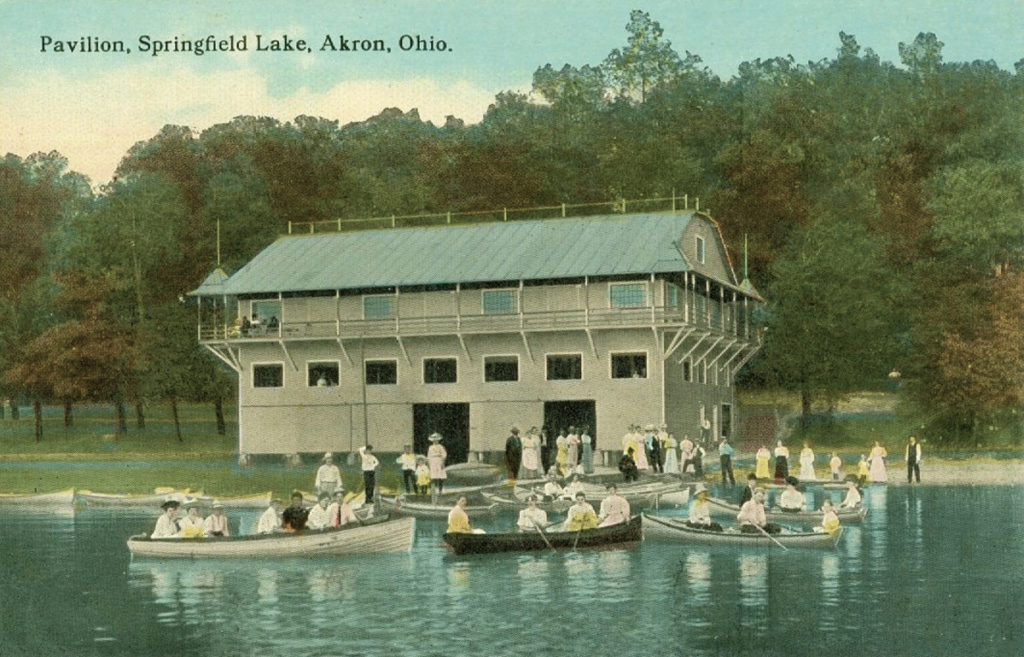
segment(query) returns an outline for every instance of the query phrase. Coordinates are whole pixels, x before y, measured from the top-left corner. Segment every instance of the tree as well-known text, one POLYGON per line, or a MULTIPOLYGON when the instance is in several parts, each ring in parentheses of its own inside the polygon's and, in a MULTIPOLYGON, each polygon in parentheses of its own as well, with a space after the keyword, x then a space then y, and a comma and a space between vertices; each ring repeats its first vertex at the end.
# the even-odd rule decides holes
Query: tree
POLYGON ((629 35, 626 47, 612 50, 605 60, 604 67, 619 96, 641 103, 645 102, 650 91, 679 76, 683 63, 669 41, 663 39, 664 32, 659 23, 651 19, 647 12, 633 9, 625 29, 629 35))
POLYGON ((775 279, 767 294, 769 317, 764 349, 766 359, 780 386, 801 394, 803 419, 808 419, 814 399, 823 399, 831 404, 849 392, 883 378, 891 366, 894 353, 893 324, 895 294, 883 251, 862 224, 823 214, 805 229, 800 230, 772 266, 775 279))

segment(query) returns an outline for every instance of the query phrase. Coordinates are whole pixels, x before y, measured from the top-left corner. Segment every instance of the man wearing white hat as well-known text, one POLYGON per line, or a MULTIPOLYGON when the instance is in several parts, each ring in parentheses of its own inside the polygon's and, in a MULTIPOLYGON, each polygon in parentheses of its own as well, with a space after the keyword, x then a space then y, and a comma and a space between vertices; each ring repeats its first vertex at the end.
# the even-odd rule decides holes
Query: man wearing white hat
POLYGON ((214 502, 212 506, 212 513, 204 520, 203 527, 207 536, 230 536, 230 532, 229 523, 224 511, 224 505, 219 502, 214 502))
POLYGON ((707 487, 702 483, 697 483, 694 489, 694 499, 690 507, 687 525, 693 528, 716 531, 722 531, 722 526, 712 521, 708 502, 709 494, 707 487))
POLYGON ((323 464, 318 468, 315 480, 315 489, 318 495, 323 494, 333 495, 336 491, 343 490, 342 478, 339 468, 334 464, 332 454, 329 452, 324 455, 322 460, 323 464))

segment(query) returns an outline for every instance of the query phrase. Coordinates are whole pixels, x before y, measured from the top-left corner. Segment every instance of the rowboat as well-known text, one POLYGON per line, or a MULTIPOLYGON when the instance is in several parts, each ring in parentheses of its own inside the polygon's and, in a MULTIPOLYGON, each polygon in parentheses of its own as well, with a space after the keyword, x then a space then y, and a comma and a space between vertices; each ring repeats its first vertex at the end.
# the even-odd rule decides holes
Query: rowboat
POLYGON ((172 538, 152 539, 145 536, 134 536, 128 539, 127 546, 133 556, 162 558, 253 557, 287 557, 329 555, 350 555, 410 552, 415 532, 415 518, 395 518, 384 515, 371 518, 360 524, 349 524, 336 529, 235 537, 212 537, 192 539, 172 538))
MULTIPOLYGON (((490 503, 496 504, 502 509, 518 510, 524 508, 527 503, 527 497, 534 493, 527 489, 516 489, 512 491, 502 492, 482 491, 481 495, 490 503)), ((557 499, 553 500, 539 500, 537 507, 549 513, 565 513, 574 502, 567 499, 557 499)))
MULTIPOLYGON (((768 521, 777 522, 819 522, 823 515, 821 511, 809 511, 787 512, 772 508, 766 510, 766 517, 768 521)), ((866 516, 867 508, 862 506, 851 508, 835 508, 836 513, 842 523, 858 523, 866 516)), ((740 506, 717 498, 709 498, 708 503, 711 512, 734 517, 740 512, 740 506)))
POLYGON ((204 495, 194 497, 180 492, 176 492, 168 494, 113 494, 95 493, 87 491, 80 491, 75 494, 74 502, 78 506, 108 508, 139 507, 158 507, 167 500, 175 500, 181 503, 193 502, 202 507, 208 508, 215 502, 221 502, 226 508, 239 509, 260 509, 268 507, 272 496, 270 492, 245 496, 241 496, 217 498, 204 495))
POLYGON ((643 514, 643 534, 645 539, 673 541, 699 545, 725 545, 758 547, 762 548, 782 546, 787 547, 805 547, 828 548, 836 545, 842 533, 842 528, 834 534, 811 532, 794 532, 784 530, 769 537, 761 533, 745 533, 731 527, 722 532, 690 528, 683 520, 643 514))
POLYGON ((566 531, 518 532, 485 534, 467 533, 445 533, 442 539, 455 554, 475 554, 505 552, 534 551, 553 549, 592 548, 596 547, 627 546, 638 544, 642 540, 641 519, 637 514, 629 522, 608 527, 570 532, 566 531))
POLYGON ((502 476, 502 470, 496 466, 479 462, 468 462, 464 463, 454 464, 446 467, 445 472, 448 478, 455 481, 477 484, 481 484, 492 483, 502 476))
MULTIPOLYGON (((379 498, 382 504, 388 507, 389 512, 396 514, 424 518, 447 519, 448 515, 455 503, 447 504, 442 503, 434 504, 427 502, 417 502, 409 501, 403 496, 395 497, 380 495, 379 498)), ((480 518, 493 516, 500 511, 499 505, 495 503, 489 503, 485 505, 471 505, 464 507, 469 518, 480 518)))
POLYGON ((67 506, 71 506, 74 502, 75 492, 73 488, 61 491, 46 493, 34 493, 30 494, 10 493, 0 494, 0 506, 24 508, 29 507, 33 508, 67 506))

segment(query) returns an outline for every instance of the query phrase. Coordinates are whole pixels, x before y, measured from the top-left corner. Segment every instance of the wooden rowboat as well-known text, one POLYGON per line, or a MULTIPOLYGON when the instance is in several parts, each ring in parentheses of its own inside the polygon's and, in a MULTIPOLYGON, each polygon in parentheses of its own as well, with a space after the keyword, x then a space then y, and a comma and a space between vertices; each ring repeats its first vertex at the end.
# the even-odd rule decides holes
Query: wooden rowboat
POLYGON ((23 507, 39 508, 44 507, 73 506, 75 494, 74 488, 61 491, 48 493, 18 494, 4 493, 0 495, 0 506, 23 507))
MULTIPOLYGON (((527 506, 527 497, 534 492, 527 489, 515 489, 517 490, 504 492, 482 491, 481 495, 490 503, 497 504, 500 509, 521 510, 527 506)), ((566 499, 558 499, 554 500, 538 501, 537 507, 549 513, 565 513, 574 502, 566 499)))
POLYGON ((769 537, 761 533, 744 533, 732 527, 720 532, 688 527, 684 520, 643 514, 643 534, 645 539, 670 541, 701 545, 727 545, 766 548, 776 547, 780 544, 786 548, 795 547, 834 548, 842 534, 842 528, 834 534, 811 532, 780 532, 769 537))
MULTIPOLYGON (((432 504, 428 502, 412 502, 403 497, 394 497, 379 495, 380 502, 387 508, 387 511, 391 513, 422 518, 447 519, 448 515, 455 503, 446 504, 442 502, 437 504, 432 504)), ((485 505, 470 505, 464 508, 470 519, 489 517, 496 514, 501 510, 497 503, 489 503, 485 505)))
POLYGON ((235 537, 213 537, 193 539, 170 538, 162 539, 151 539, 145 536, 135 536, 128 539, 127 546, 134 557, 181 558, 289 557, 327 555, 349 555, 410 552, 415 532, 415 518, 395 518, 385 515, 368 519, 361 524, 352 524, 336 529, 235 537))
POLYGON ((445 472, 449 480, 470 484, 482 484, 493 483, 502 478, 503 470, 494 465, 478 462, 468 462, 464 463, 454 464, 446 467, 445 472))
POLYGON ((86 492, 79 491, 75 496, 75 504, 80 506, 106 508, 158 507, 165 501, 172 499, 184 503, 188 501, 194 502, 201 507, 208 508, 216 501, 222 503, 226 508, 239 509, 263 509, 270 505, 271 492, 245 496, 217 498, 203 495, 195 497, 179 492, 168 494, 110 494, 86 492))
POLYGON ((602 528, 583 530, 576 532, 561 532, 545 531, 543 535, 539 532, 520 532, 485 534, 467 533, 445 533, 442 539, 455 554, 477 554, 503 552, 536 551, 547 550, 552 548, 560 549, 586 548, 636 545, 642 540, 641 519, 638 514, 627 523, 602 528))
MULTIPOLYGON (((810 511, 786 512, 774 508, 766 510, 766 517, 769 522, 802 522, 813 523, 820 522, 823 515, 821 511, 810 511)), ((836 513, 842 523, 859 523, 866 516, 867 510, 863 505, 853 508, 835 508, 836 513)), ((740 510, 740 506, 725 501, 718 498, 709 498, 708 503, 711 512, 723 515, 731 515, 734 519, 740 510)))

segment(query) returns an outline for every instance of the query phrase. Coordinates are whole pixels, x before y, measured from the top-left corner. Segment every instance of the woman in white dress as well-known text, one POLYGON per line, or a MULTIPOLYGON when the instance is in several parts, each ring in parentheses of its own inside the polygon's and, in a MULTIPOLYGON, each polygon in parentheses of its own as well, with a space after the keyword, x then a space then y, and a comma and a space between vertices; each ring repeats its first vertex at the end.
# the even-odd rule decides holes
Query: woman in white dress
POLYGON ((528 431, 522 442, 522 456, 521 465, 523 472, 523 478, 536 478, 540 476, 540 460, 539 451, 540 441, 535 427, 528 431))
POLYGON ((800 455, 800 470, 799 479, 805 481, 817 479, 814 469, 814 464, 815 456, 813 450, 810 448, 808 443, 805 443, 800 455))
POLYGON ((440 434, 435 433, 430 435, 428 439, 432 443, 427 452, 427 458, 430 471, 430 476, 432 488, 438 493, 443 492, 443 486, 447 476, 445 466, 447 455, 446 449, 439 443, 443 438, 440 434))
POLYGON ((665 473, 676 474, 680 473, 677 452, 677 443, 672 434, 668 434, 667 438, 662 445, 665 452, 665 459, 663 469, 665 473))
POLYGON ((879 441, 875 441, 874 447, 872 449, 869 456, 870 470, 870 478, 873 483, 887 483, 887 473, 885 460, 888 456, 887 451, 880 443, 879 441))

